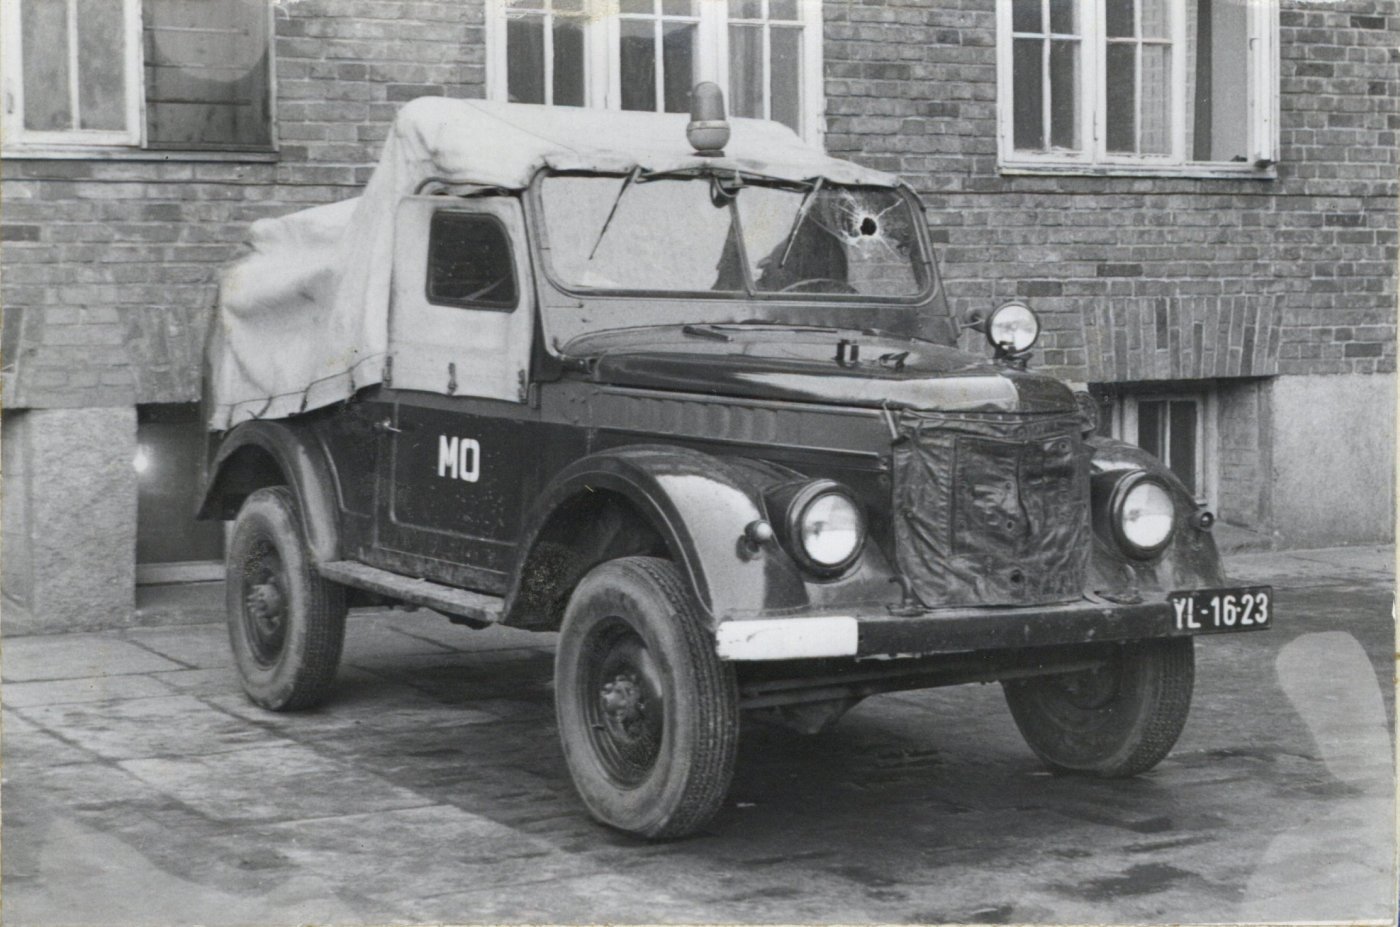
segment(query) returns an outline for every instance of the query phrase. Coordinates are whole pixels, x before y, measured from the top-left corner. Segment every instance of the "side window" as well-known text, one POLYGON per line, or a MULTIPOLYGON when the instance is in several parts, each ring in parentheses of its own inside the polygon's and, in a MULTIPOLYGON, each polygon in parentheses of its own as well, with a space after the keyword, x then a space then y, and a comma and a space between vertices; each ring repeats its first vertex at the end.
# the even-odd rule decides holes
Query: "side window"
POLYGON ((493 216, 439 210, 431 219, 427 274, 427 298, 431 304, 511 311, 518 304, 518 295, 509 240, 502 224, 493 216))

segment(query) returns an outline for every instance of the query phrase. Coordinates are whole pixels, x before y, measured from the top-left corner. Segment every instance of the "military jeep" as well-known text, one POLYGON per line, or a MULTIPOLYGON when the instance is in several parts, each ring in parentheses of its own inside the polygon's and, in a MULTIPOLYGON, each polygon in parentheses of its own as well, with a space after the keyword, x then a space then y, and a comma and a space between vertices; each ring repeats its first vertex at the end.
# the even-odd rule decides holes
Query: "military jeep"
POLYGON ((330 696, 351 606, 422 605, 470 629, 500 624, 559 633, 554 671, 558 734, 582 804, 603 824, 656 839, 695 832, 723 805, 743 712, 818 731, 866 696, 906 689, 998 680, 1026 743, 1052 771, 1131 777, 1162 761, 1180 734, 1192 699, 1194 636, 1270 627, 1272 590, 1228 584, 1210 532, 1212 518, 1162 463, 1136 448, 1098 435, 1088 398, 1029 368, 1040 324, 1031 308, 1014 302, 951 317, 918 196, 896 178, 821 154, 775 123, 725 119, 714 87, 700 87, 693 118, 442 100, 406 105, 363 197, 255 225, 252 253, 228 274, 209 358, 212 453, 201 517, 233 520, 226 562, 231 649, 249 699, 274 712, 315 707, 330 696), (986 335, 982 353, 956 347, 966 328, 986 335))

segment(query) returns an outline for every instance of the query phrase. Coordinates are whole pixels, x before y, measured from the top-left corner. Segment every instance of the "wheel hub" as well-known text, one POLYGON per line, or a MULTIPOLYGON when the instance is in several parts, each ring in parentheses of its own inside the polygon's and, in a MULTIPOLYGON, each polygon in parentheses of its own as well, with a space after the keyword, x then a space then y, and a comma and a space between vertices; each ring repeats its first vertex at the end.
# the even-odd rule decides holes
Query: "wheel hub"
POLYGON ((281 593, 275 584, 267 582, 254 585, 249 589, 246 600, 249 615, 261 624, 271 624, 279 620, 285 609, 285 602, 281 593))
POLYGON ((641 734, 647 705, 642 689, 633 673, 622 673, 603 685, 600 692, 601 705, 608 723, 628 737, 635 738, 641 734))

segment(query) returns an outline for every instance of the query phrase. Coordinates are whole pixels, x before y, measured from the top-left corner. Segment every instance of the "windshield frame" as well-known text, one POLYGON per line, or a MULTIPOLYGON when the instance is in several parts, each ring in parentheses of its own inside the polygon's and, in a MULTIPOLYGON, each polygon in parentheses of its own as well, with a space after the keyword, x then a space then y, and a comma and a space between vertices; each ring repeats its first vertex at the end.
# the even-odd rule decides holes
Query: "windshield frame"
MULTIPOLYGON (((528 223, 542 258, 540 267, 547 282, 559 292, 576 297, 637 298, 686 300, 755 301, 778 303, 830 303, 847 306, 874 303, 908 306, 924 305, 936 296, 941 286, 922 204, 905 183, 890 188, 823 182, 825 190, 866 189, 888 190, 901 199, 912 215, 916 246, 910 254, 911 267, 920 285, 917 293, 901 296, 854 293, 796 292, 786 293, 757 289, 746 249, 745 237, 736 197, 727 204, 732 229, 736 227, 744 289, 723 291, 646 288, 589 287, 563 280, 554 266, 543 200, 543 183, 550 177, 600 177, 625 182, 632 173, 541 169, 536 173, 526 193, 534 220, 528 223)), ((630 195, 630 187, 656 180, 693 177, 696 182, 732 183, 736 173, 711 169, 690 169, 683 171, 641 172, 621 195, 630 195)), ((736 174, 743 185, 762 185, 801 193, 811 190, 817 180, 797 182, 742 172, 736 174)))

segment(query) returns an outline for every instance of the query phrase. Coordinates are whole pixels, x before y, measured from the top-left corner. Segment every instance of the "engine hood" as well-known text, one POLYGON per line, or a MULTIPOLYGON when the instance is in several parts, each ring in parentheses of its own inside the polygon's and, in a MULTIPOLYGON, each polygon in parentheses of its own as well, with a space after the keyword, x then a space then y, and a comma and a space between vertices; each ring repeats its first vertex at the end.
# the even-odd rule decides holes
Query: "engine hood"
POLYGON ((1053 378, 1021 371, 932 342, 867 331, 768 324, 706 324, 606 331, 575 339, 562 350, 573 368, 585 370, 593 381, 613 385, 769 400, 954 412, 1064 413, 1077 407, 1070 389, 1053 378))

